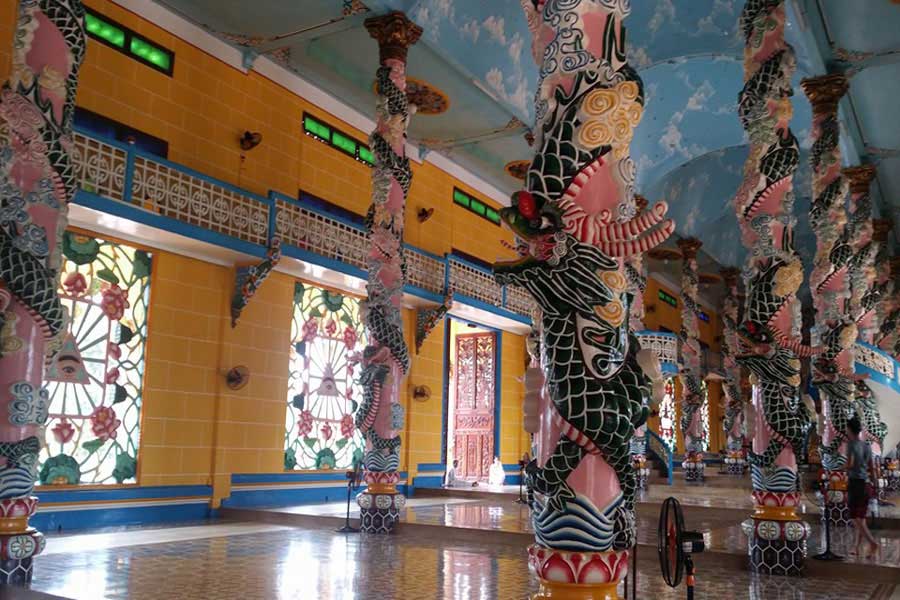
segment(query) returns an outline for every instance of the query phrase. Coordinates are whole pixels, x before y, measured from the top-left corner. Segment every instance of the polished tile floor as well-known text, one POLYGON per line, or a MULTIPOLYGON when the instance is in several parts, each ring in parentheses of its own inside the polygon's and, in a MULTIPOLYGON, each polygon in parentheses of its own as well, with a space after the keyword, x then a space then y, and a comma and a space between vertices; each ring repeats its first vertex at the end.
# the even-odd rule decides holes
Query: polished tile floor
MULTIPOLYGON (((131 532, 128 538, 134 545, 122 546, 115 537, 79 536, 51 539, 51 545, 67 549, 37 559, 34 590, 81 600, 124 598, 136 600, 301 599, 351 600, 355 599, 438 600, 522 599, 535 590, 521 548, 476 542, 446 544, 436 528, 434 535, 350 536, 329 531, 292 529, 275 526, 237 524, 131 532), (79 539, 90 543, 87 551, 76 546, 79 539)), ((823 600, 889 598, 893 589, 873 584, 755 577, 746 572, 722 570, 700 574, 696 598, 823 600)), ((667 589, 652 566, 640 572, 637 597, 664 600, 684 598, 684 591, 667 589)))
MULTIPOLYGON (((408 523, 469 529, 529 533, 533 532, 529 508, 510 500, 467 498, 412 498, 401 515, 401 520, 408 523)), ((710 550, 734 554, 744 554, 747 550, 747 541, 740 528, 740 522, 749 516, 743 510, 696 505, 684 500, 675 487, 669 488, 668 495, 674 495, 684 502, 686 528, 704 533, 706 545, 710 550)), ((837 529, 832 531, 833 549, 847 556, 847 562, 870 564, 900 568, 900 530, 893 528, 883 528, 872 531, 882 546, 878 557, 872 560, 848 555, 853 539, 853 530, 837 529)), ((655 546, 659 506, 652 503, 638 504, 638 542, 655 546)), ((330 503, 269 509, 274 512, 305 515, 328 516, 345 516, 345 504, 330 503)), ((815 554, 825 549, 824 531, 817 523, 812 525, 813 533, 810 542, 810 553, 815 554)))

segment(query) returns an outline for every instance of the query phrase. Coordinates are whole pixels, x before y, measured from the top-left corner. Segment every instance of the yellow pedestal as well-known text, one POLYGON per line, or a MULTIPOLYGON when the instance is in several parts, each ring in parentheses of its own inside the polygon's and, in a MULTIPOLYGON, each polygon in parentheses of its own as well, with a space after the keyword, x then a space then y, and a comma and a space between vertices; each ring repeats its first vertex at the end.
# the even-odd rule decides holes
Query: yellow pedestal
POLYGON ((532 595, 531 600, 622 600, 617 591, 618 583, 614 582, 603 584, 568 584, 551 582, 541 579, 540 588, 536 594, 532 595))

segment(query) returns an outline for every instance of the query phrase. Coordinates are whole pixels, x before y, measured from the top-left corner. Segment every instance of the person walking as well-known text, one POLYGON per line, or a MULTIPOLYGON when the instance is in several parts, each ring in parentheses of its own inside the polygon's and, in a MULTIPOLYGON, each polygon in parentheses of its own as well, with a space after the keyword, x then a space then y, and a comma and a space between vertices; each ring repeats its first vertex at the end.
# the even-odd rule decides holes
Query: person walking
POLYGON ((865 558, 872 558, 880 548, 870 531, 866 521, 870 497, 868 487, 870 470, 874 472, 871 448, 868 442, 860 438, 862 427, 858 417, 852 417, 848 423, 847 462, 848 480, 848 502, 850 514, 856 530, 855 545, 857 555, 861 556, 861 547, 864 541, 868 544, 869 550, 865 558))

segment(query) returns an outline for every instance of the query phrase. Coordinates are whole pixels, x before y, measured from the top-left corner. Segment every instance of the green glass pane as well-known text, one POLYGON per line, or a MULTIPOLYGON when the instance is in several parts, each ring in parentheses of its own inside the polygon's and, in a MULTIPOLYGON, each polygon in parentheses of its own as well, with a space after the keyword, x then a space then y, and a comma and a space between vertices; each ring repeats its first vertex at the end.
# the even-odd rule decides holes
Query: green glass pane
POLYGON ((332 133, 331 141, 334 146, 356 157, 357 142, 354 140, 334 130, 332 133))
POLYGON ((500 217, 498 212, 492 208, 488 208, 487 211, 486 216, 488 219, 496 224, 500 224, 500 217))
POLYGON ((142 40, 137 38, 132 38, 130 48, 131 53, 138 56, 144 60, 164 70, 169 70, 171 66, 171 54, 164 50, 142 40))
POLYGON ((458 190, 454 190, 453 196, 454 202, 467 208, 471 207, 470 206, 470 197, 458 190))
POLYGON ((124 31, 106 22, 92 14, 86 14, 85 18, 87 31, 92 35, 96 37, 104 40, 118 47, 124 47, 125 36, 124 31))
POLYGON ((374 155, 369 148, 361 145, 359 147, 359 158, 365 162, 370 164, 374 164, 374 155))
POLYGON ((470 204, 470 209, 477 214, 481 216, 485 216, 486 210, 486 206, 478 200, 471 199, 470 204))
POLYGON ((327 141, 331 139, 331 129, 324 124, 307 115, 304 118, 304 127, 305 131, 327 141))

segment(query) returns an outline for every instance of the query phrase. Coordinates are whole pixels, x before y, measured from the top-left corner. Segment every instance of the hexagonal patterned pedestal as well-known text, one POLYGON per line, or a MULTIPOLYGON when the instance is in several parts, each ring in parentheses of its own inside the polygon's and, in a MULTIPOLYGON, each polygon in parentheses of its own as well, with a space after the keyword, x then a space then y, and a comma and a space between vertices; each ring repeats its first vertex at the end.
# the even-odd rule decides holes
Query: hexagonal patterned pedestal
POLYGON ((360 530, 365 533, 383 534, 391 533, 399 518, 399 512, 405 505, 406 497, 399 493, 370 493, 366 491, 357 496, 357 502, 360 507, 360 530))
POLYGON ((731 462, 726 465, 726 471, 729 475, 742 476, 745 474, 747 465, 746 462, 731 462))
POLYGON ((705 481, 704 468, 704 463, 700 462, 701 463, 684 463, 683 465, 685 481, 692 483, 701 483, 705 481))
POLYGON ((751 570, 757 573, 772 575, 798 576, 803 574, 804 564, 807 553, 807 542, 809 526, 801 521, 781 521, 749 519, 741 525, 749 540, 748 549, 751 570))
POLYGON ((33 558, 29 558, 20 560, 12 559, 4 560, 0 561, 0 584, 6 584, 20 586, 24 586, 31 583, 33 571, 33 558))
POLYGON ((837 503, 831 503, 822 509, 822 518, 823 526, 826 516, 830 519, 832 527, 848 527, 852 526, 852 521, 850 517, 849 508, 846 502, 841 502, 837 503))

